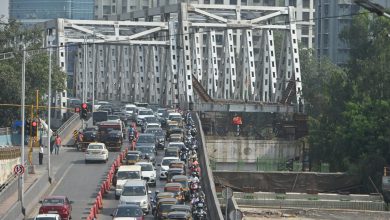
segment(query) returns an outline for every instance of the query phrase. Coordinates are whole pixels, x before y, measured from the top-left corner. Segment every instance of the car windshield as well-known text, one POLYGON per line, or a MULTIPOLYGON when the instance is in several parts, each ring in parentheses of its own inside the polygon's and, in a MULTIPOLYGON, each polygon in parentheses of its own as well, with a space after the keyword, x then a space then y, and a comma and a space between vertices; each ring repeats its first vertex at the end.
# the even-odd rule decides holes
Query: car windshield
POLYGON ((142 217, 143 215, 142 209, 138 207, 119 207, 115 216, 116 217, 142 217))
POLYGON ((101 145, 89 145, 88 148, 89 149, 95 150, 98 149, 103 149, 103 146, 101 145))
POLYGON ((155 142, 155 138, 154 135, 140 135, 137 141, 137 143, 153 143, 155 142))
POLYGON ((150 128, 158 128, 161 127, 157 124, 148 124, 147 127, 150 128))
POLYGON ((145 120, 147 123, 159 123, 159 120, 155 117, 146 117, 145 120))
POLYGON ((140 177, 140 176, 139 172, 135 171, 118 171, 118 175, 117 179, 139 179, 140 177))
POLYGON ((122 194, 124 196, 141 196, 146 195, 146 192, 145 187, 141 186, 127 186, 125 187, 124 188, 122 194))
POLYGON ((119 116, 115 115, 111 115, 107 116, 107 119, 110 120, 118 120, 119 118, 119 116))
POLYGON ((139 156, 136 154, 127 154, 126 158, 129 160, 134 160, 138 159, 139 156))
POLYGON ((150 164, 137 164, 141 166, 141 171, 153 171, 154 170, 152 165, 150 164))
POLYGON ((134 107, 126 107, 126 111, 130 111, 133 112, 134 111, 134 107))
POLYGON ((44 205, 63 205, 64 203, 64 199, 58 198, 47 198, 49 199, 44 199, 42 203, 44 205))
POLYGON ((153 148, 149 147, 137 147, 137 150, 145 154, 148 153, 150 154, 153 153, 153 148))
POLYGON ((165 156, 177 156, 178 152, 177 154, 177 151, 166 151, 165 154, 165 156))
POLYGON ((162 165, 165 166, 167 166, 171 163, 169 162, 176 161, 178 160, 176 159, 165 159, 162 161, 162 165))
POLYGON ((151 111, 139 111, 139 115, 153 115, 153 112, 151 111))
POLYGON ((158 134, 162 133, 162 129, 158 128, 159 129, 151 128, 148 127, 145 131, 145 133, 154 134, 158 134))
POLYGON ((166 212, 170 211, 172 204, 161 204, 159 209, 160 209, 161 212, 166 212))

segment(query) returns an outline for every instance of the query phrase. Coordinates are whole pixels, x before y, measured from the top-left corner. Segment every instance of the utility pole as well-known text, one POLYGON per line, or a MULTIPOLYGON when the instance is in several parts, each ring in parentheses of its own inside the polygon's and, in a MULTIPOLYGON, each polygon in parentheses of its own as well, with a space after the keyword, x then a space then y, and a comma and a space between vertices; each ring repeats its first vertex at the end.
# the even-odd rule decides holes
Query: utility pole
MULTIPOLYGON (((22 84, 21 111, 21 119, 22 123, 21 140, 21 163, 24 167, 25 154, 24 149, 24 137, 25 113, 25 72, 26 52, 26 48, 24 44, 23 46, 23 50, 22 71, 22 84)), ((25 216, 25 210, 23 202, 24 198, 24 173, 23 173, 19 175, 18 182, 18 194, 19 200, 21 204, 21 211, 24 216, 25 216)))
POLYGON ((47 138, 47 144, 48 150, 47 148, 48 156, 48 168, 47 166, 48 174, 48 180, 50 184, 52 183, 51 174, 51 155, 50 148, 51 148, 50 144, 51 136, 50 132, 51 120, 51 98, 52 100, 51 93, 51 84, 52 66, 52 49, 50 46, 49 51, 49 69, 48 96, 48 119, 47 138))

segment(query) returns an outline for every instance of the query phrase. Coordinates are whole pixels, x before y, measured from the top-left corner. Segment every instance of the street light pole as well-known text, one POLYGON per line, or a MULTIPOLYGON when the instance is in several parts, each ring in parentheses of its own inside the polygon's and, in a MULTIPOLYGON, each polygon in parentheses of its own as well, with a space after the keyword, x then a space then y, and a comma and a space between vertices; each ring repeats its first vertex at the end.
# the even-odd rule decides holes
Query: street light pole
MULTIPOLYGON (((26 53, 26 48, 24 44, 23 46, 23 50, 22 71, 22 77, 21 106, 21 116, 22 126, 23 124, 21 131, 21 163, 24 167, 25 154, 24 149, 24 144, 25 140, 24 139, 25 131, 24 127, 25 123, 25 73, 26 53)), ((19 175, 18 182, 18 192, 19 200, 21 204, 21 211, 24 216, 25 216, 25 211, 23 202, 24 198, 24 173, 23 173, 19 175)))
POLYGON ((48 155, 48 168, 47 166, 48 174, 48 178, 50 184, 52 182, 51 175, 51 157, 50 144, 51 136, 50 132, 51 120, 51 84, 52 66, 52 49, 50 46, 49 51, 49 69, 48 96, 48 120, 47 137, 47 141, 48 151, 47 149, 48 155))

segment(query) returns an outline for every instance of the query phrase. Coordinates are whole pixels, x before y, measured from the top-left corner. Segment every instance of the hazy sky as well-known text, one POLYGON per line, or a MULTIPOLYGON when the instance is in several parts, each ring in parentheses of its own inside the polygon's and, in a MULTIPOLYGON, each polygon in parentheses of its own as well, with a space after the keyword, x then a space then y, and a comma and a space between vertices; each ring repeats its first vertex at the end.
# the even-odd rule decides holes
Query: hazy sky
POLYGON ((0 0, 0 16, 3 15, 5 15, 8 19, 8 6, 9 0, 0 0))

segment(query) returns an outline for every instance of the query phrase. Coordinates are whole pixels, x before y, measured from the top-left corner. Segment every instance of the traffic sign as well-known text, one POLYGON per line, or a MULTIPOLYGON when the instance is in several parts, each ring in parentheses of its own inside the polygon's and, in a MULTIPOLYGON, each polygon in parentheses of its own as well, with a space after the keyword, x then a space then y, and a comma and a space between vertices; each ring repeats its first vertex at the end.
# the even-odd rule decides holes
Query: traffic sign
POLYGON ((17 175, 22 175, 25 171, 25 169, 23 165, 17 164, 19 165, 15 165, 14 168, 14 174, 17 175))
POLYGON ((222 194, 223 198, 229 199, 233 196, 233 192, 231 188, 229 187, 225 187, 224 189, 223 187, 222 194))

